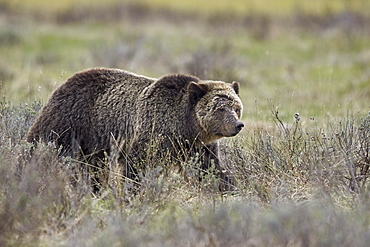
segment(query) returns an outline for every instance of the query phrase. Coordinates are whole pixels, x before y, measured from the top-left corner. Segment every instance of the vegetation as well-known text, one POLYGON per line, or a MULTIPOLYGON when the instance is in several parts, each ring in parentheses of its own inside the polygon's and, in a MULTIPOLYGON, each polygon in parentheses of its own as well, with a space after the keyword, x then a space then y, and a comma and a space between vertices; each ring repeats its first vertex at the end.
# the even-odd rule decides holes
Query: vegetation
POLYGON ((0 246, 255 246, 367 246, 370 240, 369 187, 370 143, 370 117, 369 113, 370 81, 369 63, 370 59, 368 1, 316 1, 313 6, 301 5, 293 0, 261 5, 254 1, 234 1, 227 6, 221 1, 203 0, 205 8, 196 1, 179 2, 175 1, 107 1, 104 7, 101 2, 81 1, 54 1, 47 6, 40 0, 23 2, 0 0, 1 9, 0 28, 0 92, 4 96, 0 104, 0 246), (87 165, 67 157, 60 157, 52 143, 42 145, 29 157, 30 144, 25 142, 25 137, 37 114, 51 92, 76 71, 95 66, 116 67, 155 77, 174 72, 189 73, 205 78, 240 82, 246 127, 241 136, 222 141, 223 159, 238 183, 238 190, 228 193, 218 192, 213 175, 199 181, 196 176, 196 158, 184 165, 185 177, 172 170, 162 174, 160 161, 148 161, 149 168, 141 181, 140 192, 131 193, 130 184, 119 173, 120 168, 114 157, 107 157, 108 179, 99 195, 93 194, 85 179, 86 174, 78 168, 87 165))

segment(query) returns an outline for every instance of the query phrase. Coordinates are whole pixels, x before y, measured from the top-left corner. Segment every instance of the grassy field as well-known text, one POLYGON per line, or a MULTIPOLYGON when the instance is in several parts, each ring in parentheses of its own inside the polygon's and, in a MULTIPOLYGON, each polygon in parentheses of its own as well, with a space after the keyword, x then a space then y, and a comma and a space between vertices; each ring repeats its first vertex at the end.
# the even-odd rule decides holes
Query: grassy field
MULTIPOLYGON (((370 239, 370 203, 368 183, 370 160, 370 5, 369 1, 269 1, 215 0, 189 1, 147 0, 135 1, 105 1, 104 7, 99 1, 43 1, 39 0, 21 1, 0 0, 0 93, 3 97, 0 102, 0 246, 368 246, 370 239), (74 73, 92 67, 115 67, 154 77, 170 73, 190 73, 201 78, 240 82, 246 128, 240 137, 222 141, 225 163, 238 182, 238 192, 222 194, 214 188, 214 177, 199 181, 171 172, 166 177, 155 168, 149 169, 138 194, 129 193, 128 185, 116 171, 119 167, 112 158, 106 161, 111 170, 108 182, 99 196, 93 195, 85 180, 79 179, 73 187, 70 181, 79 162, 58 155, 52 144, 40 146, 31 160, 23 161, 29 147, 25 140, 25 136, 39 110, 53 91, 74 73), (19 168, 22 161, 27 164, 21 174, 19 168)), ((194 170, 195 164, 189 161, 188 167, 194 170)))

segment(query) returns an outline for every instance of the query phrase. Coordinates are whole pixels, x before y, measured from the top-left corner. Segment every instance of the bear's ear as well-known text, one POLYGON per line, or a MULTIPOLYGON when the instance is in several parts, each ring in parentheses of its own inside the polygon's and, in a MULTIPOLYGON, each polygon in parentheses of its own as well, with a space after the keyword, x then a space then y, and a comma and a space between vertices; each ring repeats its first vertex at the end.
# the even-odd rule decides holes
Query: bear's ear
POLYGON ((195 103, 207 93, 209 89, 208 88, 207 84, 203 83, 190 82, 188 85, 187 90, 188 88, 190 102, 195 103))
POLYGON ((235 81, 232 82, 232 87, 236 93, 237 94, 239 95, 239 83, 235 81))

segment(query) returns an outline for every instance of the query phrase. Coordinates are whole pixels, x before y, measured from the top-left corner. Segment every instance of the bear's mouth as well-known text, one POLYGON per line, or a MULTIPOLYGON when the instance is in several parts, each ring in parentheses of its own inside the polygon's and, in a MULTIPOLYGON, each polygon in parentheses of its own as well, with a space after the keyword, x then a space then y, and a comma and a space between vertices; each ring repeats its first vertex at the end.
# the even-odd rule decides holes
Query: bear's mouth
POLYGON ((222 132, 223 132, 222 136, 227 137, 232 137, 237 135, 241 130, 244 126, 245 125, 241 122, 237 122, 233 127, 229 128, 224 128, 222 132))
POLYGON ((218 136, 225 137, 231 137, 235 136, 240 132, 233 131, 229 131, 225 130, 226 131, 222 131, 224 132, 216 135, 218 136))
POLYGON ((237 135, 240 131, 234 131, 236 132, 228 133, 230 134, 226 137, 232 137, 237 135))

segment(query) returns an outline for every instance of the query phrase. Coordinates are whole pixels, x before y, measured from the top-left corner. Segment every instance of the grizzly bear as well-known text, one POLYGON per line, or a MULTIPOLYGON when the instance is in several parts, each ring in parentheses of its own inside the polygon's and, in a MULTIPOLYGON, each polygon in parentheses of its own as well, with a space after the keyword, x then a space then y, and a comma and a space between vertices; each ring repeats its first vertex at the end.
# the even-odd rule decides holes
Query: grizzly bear
POLYGON ((239 96, 239 86, 237 82, 230 83, 202 80, 194 76, 178 74, 167 75, 157 79, 138 75, 117 69, 96 68, 77 73, 71 77, 54 92, 42 110, 28 134, 26 141, 36 143, 40 141, 47 142, 53 141, 63 150, 63 154, 78 157, 97 157, 102 158, 114 150, 119 150, 124 169, 125 176, 133 177, 136 173, 135 166, 144 166, 149 156, 155 153, 154 159, 165 159, 173 163, 183 162, 194 154, 202 156, 202 169, 207 169, 213 164, 223 180, 227 180, 222 169, 218 156, 218 140, 223 137, 231 137, 237 135, 244 126, 240 120, 243 106, 239 96), (155 142, 155 150, 150 150, 155 142))

